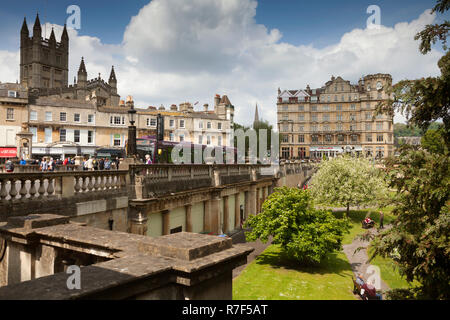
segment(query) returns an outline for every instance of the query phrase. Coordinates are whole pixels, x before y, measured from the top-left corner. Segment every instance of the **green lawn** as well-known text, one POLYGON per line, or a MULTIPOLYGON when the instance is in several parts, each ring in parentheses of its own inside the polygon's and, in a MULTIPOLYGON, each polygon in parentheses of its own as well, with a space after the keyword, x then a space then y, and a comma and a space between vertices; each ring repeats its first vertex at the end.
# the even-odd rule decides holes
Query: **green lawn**
POLYGON ((278 245, 271 245, 248 266, 237 278, 233 280, 233 300, 354 300, 355 296, 352 293, 352 273, 350 265, 344 254, 342 252, 331 254, 320 265, 313 267, 301 267, 294 261, 288 259, 283 253, 278 245))
MULTIPOLYGON (((360 210, 356 210, 350 211, 348 217, 352 226, 349 234, 344 234, 343 245, 352 243, 355 237, 366 232, 367 231, 362 228, 361 221, 364 220, 369 211, 371 213, 370 217, 376 222, 376 227, 380 226, 379 225, 379 213, 380 209, 364 209, 360 210)), ((381 209, 384 215, 384 225, 390 224, 394 220, 394 216, 391 214, 392 208, 389 207, 381 209)), ((334 212, 334 215, 338 218, 342 218, 345 212, 334 212)))

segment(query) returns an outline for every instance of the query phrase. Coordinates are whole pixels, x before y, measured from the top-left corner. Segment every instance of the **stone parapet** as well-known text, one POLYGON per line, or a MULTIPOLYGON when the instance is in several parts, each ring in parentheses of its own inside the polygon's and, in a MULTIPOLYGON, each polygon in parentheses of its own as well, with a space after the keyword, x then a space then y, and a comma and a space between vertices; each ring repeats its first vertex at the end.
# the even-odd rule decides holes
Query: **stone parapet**
POLYGON ((8 274, 7 279, 21 279, 13 273, 29 274, 29 281, 7 281, 8 286, 0 287, 0 299, 136 299, 231 299, 232 269, 246 263, 247 256, 254 250, 243 245, 232 245, 232 239, 184 232, 153 238, 133 234, 109 231, 68 223, 65 217, 44 214, 25 217, 16 217, 9 219, 8 223, 0 227, 0 239, 5 239, 7 251, 4 259, 0 263, 0 270, 8 274), (78 258, 71 263, 81 264, 81 290, 68 290, 67 285, 68 274, 64 272, 56 272, 45 275, 37 274, 37 270, 64 270, 64 258, 68 256, 78 258), (47 259, 49 266, 34 260, 44 248, 50 253, 47 259), (17 265, 11 265, 12 257, 23 255, 25 252, 32 258, 16 261, 17 265), (9 259, 8 268, 3 267, 9 259))

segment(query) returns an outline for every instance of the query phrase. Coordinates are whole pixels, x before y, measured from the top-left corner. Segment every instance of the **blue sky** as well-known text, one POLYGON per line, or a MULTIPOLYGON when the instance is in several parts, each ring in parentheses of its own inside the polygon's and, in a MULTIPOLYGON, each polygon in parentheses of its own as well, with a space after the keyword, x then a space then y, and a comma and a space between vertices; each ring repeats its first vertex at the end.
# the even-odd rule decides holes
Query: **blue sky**
MULTIPOLYGON (((415 18, 425 10, 434 6, 435 0, 386 0, 382 1, 350 0, 337 1, 333 0, 321 1, 286 0, 259 0, 256 15, 256 22, 264 25, 270 29, 277 28, 283 35, 282 40, 295 45, 306 45, 311 44, 319 48, 337 42, 344 33, 356 28, 364 28, 368 15, 365 11, 369 5, 375 4, 381 8, 381 24, 391 27, 395 24, 402 21, 409 21, 415 18)), ((69 5, 76 4, 81 8, 82 18, 82 27, 79 34, 99 37, 104 43, 115 44, 121 43, 124 31, 132 16, 137 15, 140 9, 151 1, 147 0, 31 0, 12 1, 8 0, 0 3, 0 30, 4 30, 1 34, 5 41, 0 44, 0 48, 11 49, 18 46, 17 40, 23 17, 26 16, 29 24, 34 22, 36 11, 40 13, 42 23, 47 22, 63 25, 67 17, 66 9, 69 5)))
POLYGON ((304 89, 308 83, 312 87, 320 87, 334 75, 355 83, 364 75, 379 73, 390 73, 395 81, 438 75, 437 62, 443 53, 439 46, 425 56, 419 53, 414 35, 430 23, 437 23, 449 18, 450 13, 430 15, 426 10, 434 7, 436 0, 371 0, 311 1, 289 0, 259 0, 255 10, 256 0, 121 0, 1 0, 0 8, 0 81, 13 82, 18 78, 19 64, 19 38, 23 17, 27 17, 28 24, 32 27, 37 11, 43 24, 47 22, 55 25, 56 38, 69 15, 65 12, 69 6, 75 4, 81 8, 81 30, 70 30, 69 79, 72 84, 82 56, 84 56, 89 78, 95 77, 100 73, 106 78, 114 64, 118 81, 118 91, 122 98, 132 95, 138 107, 178 104, 186 101, 212 104, 215 94, 227 94, 237 111, 236 120, 243 124, 251 124, 256 102, 260 109, 260 115, 272 123, 276 123, 276 109, 277 89, 304 89), (367 29, 367 7, 377 4, 381 10, 381 27, 376 30, 367 29))

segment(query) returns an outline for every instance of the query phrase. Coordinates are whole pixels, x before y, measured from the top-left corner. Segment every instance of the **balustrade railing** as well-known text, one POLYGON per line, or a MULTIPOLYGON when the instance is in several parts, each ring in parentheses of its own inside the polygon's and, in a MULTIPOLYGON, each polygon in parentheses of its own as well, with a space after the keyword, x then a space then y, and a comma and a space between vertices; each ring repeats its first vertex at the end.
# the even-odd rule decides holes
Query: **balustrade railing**
POLYGON ((71 172, 58 172, 26 173, 0 173, 0 200, 5 201, 24 200, 22 201, 55 197, 70 197, 85 193, 104 192, 119 190, 126 188, 126 176, 129 171, 91 171, 87 172, 79 171, 71 172))

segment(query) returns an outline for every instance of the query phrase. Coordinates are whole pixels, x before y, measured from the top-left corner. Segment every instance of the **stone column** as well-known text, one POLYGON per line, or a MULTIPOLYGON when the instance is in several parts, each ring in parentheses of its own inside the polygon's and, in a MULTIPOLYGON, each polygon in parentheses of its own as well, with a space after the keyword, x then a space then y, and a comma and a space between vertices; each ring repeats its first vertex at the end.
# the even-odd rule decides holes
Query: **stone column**
POLYGON ((193 228, 192 227, 192 205, 187 205, 185 206, 186 220, 186 231, 188 232, 192 232, 193 228))
POLYGON ((245 191, 244 208, 244 220, 248 220, 247 219, 249 215, 250 207, 250 193, 249 191, 245 191))
POLYGON ((229 196, 224 196, 223 201, 224 199, 223 220, 224 218, 223 229, 223 233, 227 233, 228 232, 230 227, 229 224, 229 196))
POLYGON ((235 196, 235 227, 236 229, 240 227, 240 193, 236 193, 235 196))
POLYGON ((220 232, 220 206, 221 200, 220 195, 214 195, 212 199, 208 201, 210 202, 209 218, 209 231, 214 233, 215 234, 219 234, 220 232))
POLYGON ((257 190, 256 185, 252 185, 250 188, 249 195, 249 214, 254 215, 257 213, 257 190))
POLYGON ((162 212, 163 220, 163 235, 167 235, 170 234, 170 211, 168 210, 166 210, 162 212))

